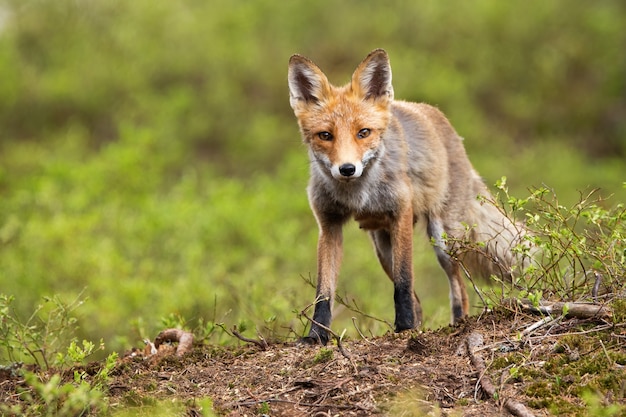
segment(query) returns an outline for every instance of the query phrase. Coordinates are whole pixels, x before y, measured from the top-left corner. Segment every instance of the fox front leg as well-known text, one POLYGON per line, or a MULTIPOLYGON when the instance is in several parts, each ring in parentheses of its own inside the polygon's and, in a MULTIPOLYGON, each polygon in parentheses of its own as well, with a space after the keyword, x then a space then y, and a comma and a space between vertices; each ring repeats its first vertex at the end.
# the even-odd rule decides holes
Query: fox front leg
POLYGON ((414 283, 412 257, 413 255, 413 217, 412 210, 407 208, 400 213, 391 226, 390 235, 391 247, 393 263, 391 267, 392 278, 394 285, 394 300, 396 316, 395 321, 395 331, 399 332, 416 328, 421 324, 422 318, 422 312, 420 302, 414 291, 414 283))
POLYGON ((332 309, 336 286, 336 283, 342 259, 342 224, 320 221, 320 233, 318 242, 317 255, 318 277, 316 294, 315 309, 309 335, 303 339, 303 342, 313 344, 318 343, 324 345, 328 342, 329 336, 328 332, 324 327, 329 327, 332 319, 332 309))
POLYGON ((457 324, 461 319, 469 314, 469 299, 466 287, 462 277, 459 263, 452 258, 448 253, 448 248, 444 238, 444 228, 442 220, 438 218, 430 218, 427 227, 427 232, 429 236, 434 242, 434 248, 439 264, 446 273, 449 280, 450 290, 450 300, 452 315, 452 323, 457 324))

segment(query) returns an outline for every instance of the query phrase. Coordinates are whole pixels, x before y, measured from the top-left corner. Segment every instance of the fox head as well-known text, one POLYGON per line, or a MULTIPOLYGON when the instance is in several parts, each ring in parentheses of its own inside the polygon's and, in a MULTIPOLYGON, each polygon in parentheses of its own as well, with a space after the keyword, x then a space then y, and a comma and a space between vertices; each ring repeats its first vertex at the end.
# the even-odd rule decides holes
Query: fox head
POLYGON ((314 161, 321 165, 322 171, 336 180, 344 182, 355 180, 361 177, 370 163, 378 158, 383 150, 382 137, 391 119, 390 106, 393 100, 392 75, 387 53, 380 48, 371 52, 361 63, 354 72, 350 83, 342 87, 332 86, 322 71, 311 60, 299 55, 293 55, 289 62, 288 80, 290 93, 290 104, 297 118, 304 142, 308 144, 314 161))

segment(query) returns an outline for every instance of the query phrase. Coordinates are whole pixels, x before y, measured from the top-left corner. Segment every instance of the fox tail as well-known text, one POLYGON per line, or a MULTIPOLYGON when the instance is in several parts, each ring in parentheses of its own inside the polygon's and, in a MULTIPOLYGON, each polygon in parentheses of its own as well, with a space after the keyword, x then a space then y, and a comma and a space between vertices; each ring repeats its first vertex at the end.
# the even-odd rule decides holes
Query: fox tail
POLYGON ((475 207, 473 219, 473 224, 464 225, 463 237, 456 240, 455 244, 451 246, 453 254, 460 262, 470 276, 479 276, 483 278, 489 278, 495 276, 510 283, 517 276, 521 275, 526 268, 532 264, 536 254, 536 248, 532 245, 529 232, 523 224, 512 219, 494 202, 488 199, 481 199, 475 207))

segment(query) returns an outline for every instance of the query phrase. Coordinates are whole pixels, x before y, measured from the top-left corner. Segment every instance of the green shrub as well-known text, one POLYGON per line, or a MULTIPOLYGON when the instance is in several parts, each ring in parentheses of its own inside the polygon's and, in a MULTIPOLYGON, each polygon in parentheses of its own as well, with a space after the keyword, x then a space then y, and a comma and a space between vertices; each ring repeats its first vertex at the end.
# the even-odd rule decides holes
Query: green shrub
POLYGON ((117 363, 117 354, 113 353, 108 356, 101 369, 91 377, 84 371, 74 370, 74 377, 72 381, 63 381, 62 373, 71 366, 81 365, 98 349, 104 349, 103 343, 97 348, 91 341, 83 340, 80 345, 75 340, 76 320, 72 313, 83 303, 78 299, 70 303, 65 303, 56 296, 46 300, 51 306, 39 305, 26 321, 20 319, 13 308, 13 297, 0 294, 0 362, 8 363, 14 376, 23 378, 23 383, 18 389, 20 400, 12 403, 0 404, 0 413, 10 415, 33 416, 37 415, 56 416, 73 416, 105 409, 104 394, 109 375, 117 363), (36 367, 22 367, 23 362, 36 367))
MULTIPOLYGON (((495 198, 501 202, 489 201, 484 204, 496 204, 512 218, 522 219, 526 231, 520 244, 512 249, 520 258, 530 260, 524 270, 516 269, 512 283, 492 276, 500 285, 499 291, 489 290, 487 305, 492 306, 500 303, 500 298, 515 297, 527 298, 533 306, 538 307, 543 298, 554 301, 583 301, 616 304, 618 316, 621 299, 622 278, 626 273, 626 207, 621 202, 611 208, 605 208, 607 201, 598 195, 597 190, 581 194, 579 201, 569 207, 561 204, 554 191, 544 187, 532 191, 528 198, 516 198, 509 193, 505 177, 496 183, 499 191, 495 198)), ((465 251, 481 252, 485 242, 475 243, 458 238, 458 252, 453 252, 454 257, 465 251)))

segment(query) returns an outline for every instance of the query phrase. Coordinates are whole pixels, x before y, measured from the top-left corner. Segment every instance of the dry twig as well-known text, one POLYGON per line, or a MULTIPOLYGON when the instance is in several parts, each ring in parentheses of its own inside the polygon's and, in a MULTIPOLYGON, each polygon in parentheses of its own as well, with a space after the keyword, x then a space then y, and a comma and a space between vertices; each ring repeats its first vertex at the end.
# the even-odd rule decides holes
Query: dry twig
MULTIPOLYGON (((466 342, 467 350, 472 364, 479 374, 479 383, 485 393, 491 398, 497 398, 497 391, 492 381, 486 374, 487 369, 484 360, 477 352, 483 343, 483 336, 477 332, 473 332, 467 337, 466 342)), ((509 398, 502 401, 503 406, 512 414, 519 417, 535 417, 522 403, 509 398)))
POLYGON ((330 328, 312 319, 306 312, 306 311, 315 304, 309 304, 306 308, 302 310, 300 314, 312 323, 314 323, 331 334, 336 340, 338 349, 343 356, 348 359, 352 366, 355 373, 358 373, 358 369, 351 356, 344 348, 342 342, 342 337, 336 333, 330 328))
MULTIPOLYGON (((312 323, 314 323, 323 329, 327 331, 336 339, 337 345, 339 350, 343 356, 351 361, 351 355, 344 349, 341 341, 342 337, 336 333, 330 328, 314 320, 306 314, 306 309, 301 311, 301 315, 303 316, 312 323)), ((310 307, 310 306, 306 308, 308 309, 310 307)))
POLYGON ((356 317, 352 317, 352 321, 354 326, 356 330, 364 341, 365 341, 369 344, 371 344, 375 345, 375 343, 369 340, 362 332, 358 326, 356 317))
MULTIPOLYGON (((389 321, 370 315, 366 313, 359 307, 354 299, 350 300, 352 301, 350 304, 348 299, 343 297, 337 293, 334 299, 338 304, 342 305, 348 309, 348 310, 365 317, 386 325, 391 331, 395 328, 389 321)), ((308 278, 301 275, 301 278, 308 284, 312 287, 316 289, 316 285, 310 276, 308 278)), ((306 309, 310 308, 309 305, 306 309)))
POLYGON ((563 315, 568 318, 572 317, 584 319, 595 319, 602 320, 611 318, 613 314, 611 309, 608 306, 591 303, 577 302, 560 302, 540 301, 538 305, 534 305, 529 299, 509 299, 504 302, 513 308, 517 307, 526 312, 545 315, 563 315))
POLYGON ((525 336, 530 334, 541 327, 559 320, 562 316, 555 317, 549 316, 547 316, 529 326, 521 332, 521 335, 525 336))
POLYGON ((262 336, 261 334, 257 333, 259 337, 258 341, 255 339, 251 339, 244 336, 240 333, 238 332, 236 327, 233 327, 232 332, 233 335, 239 339, 245 342, 254 344, 261 348, 261 350, 267 350, 269 346, 267 342, 262 336))

